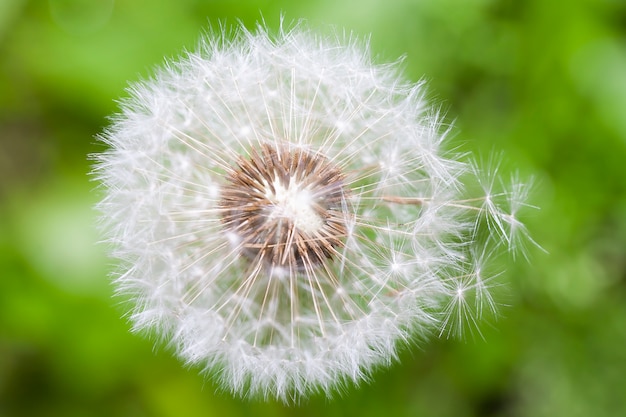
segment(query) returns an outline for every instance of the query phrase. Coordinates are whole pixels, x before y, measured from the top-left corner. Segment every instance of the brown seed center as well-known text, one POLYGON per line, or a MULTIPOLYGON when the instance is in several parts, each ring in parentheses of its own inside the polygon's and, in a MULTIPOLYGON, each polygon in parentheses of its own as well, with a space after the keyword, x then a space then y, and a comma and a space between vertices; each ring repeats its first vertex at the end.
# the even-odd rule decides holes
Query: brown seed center
POLYGON ((323 156, 300 149, 291 149, 263 144, 258 151, 253 148, 248 158, 240 157, 235 168, 228 173, 219 204, 222 215, 222 223, 246 257, 272 267, 286 267, 296 269, 315 267, 332 258, 342 244, 342 238, 346 232, 346 202, 347 190, 344 186, 344 177, 341 171, 323 156))

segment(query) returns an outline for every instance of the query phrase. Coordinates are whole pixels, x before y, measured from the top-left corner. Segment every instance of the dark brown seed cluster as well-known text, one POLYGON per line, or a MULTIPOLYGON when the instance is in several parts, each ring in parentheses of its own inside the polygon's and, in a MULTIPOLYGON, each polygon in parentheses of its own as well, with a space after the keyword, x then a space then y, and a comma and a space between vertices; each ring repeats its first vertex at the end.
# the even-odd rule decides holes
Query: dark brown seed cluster
POLYGON ((271 267, 282 267, 301 270, 315 267, 332 258, 345 235, 346 197, 347 193, 342 172, 325 157, 305 150, 264 144, 258 149, 252 149, 248 158, 240 157, 236 165, 227 176, 227 180, 222 190, 220 205, 223 225, 227 232, 233 233, 242 252, 249 259, 271 267))

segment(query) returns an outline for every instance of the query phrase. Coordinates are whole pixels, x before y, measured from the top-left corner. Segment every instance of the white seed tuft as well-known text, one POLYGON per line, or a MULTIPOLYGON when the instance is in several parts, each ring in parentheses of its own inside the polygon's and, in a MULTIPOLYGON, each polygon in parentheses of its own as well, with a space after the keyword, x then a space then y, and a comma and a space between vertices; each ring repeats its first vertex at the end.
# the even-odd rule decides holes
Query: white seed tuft
POLYGON ((107 193, 99 205, 121 270, 116 282, 120 292, 131 295, 135 305, 131 316, 136 330, 152 329, 172 343, 181 359, 216 375, 223 387, 239 395, 270 397, 289 402, 320 390, 329 393, 345 382, 364 380, 373 368, 396 359, 398 346, 431 333, 458 332, 465 322, 477 320, 483 308, 496 306, 490 295, 491 278, 483 276, 487 255, 500 246, 519 247, 524 228, 517 211, 525 205, 526 191, 516 179, 509 191, 499 188, 494 176, 484 177, 477 168, 441 151, 446 132, 423 98, 423 85, 403 82, 394 65, 373 65, 366 46, 350 38, 318 36, 298 25, 271 38, 262 27, 254 33, 241 29, 234 40, 205 38, 200 49, 160 70, 152 80, 134 84, 114 123, 101 137, 111 148, 97 157, 96 173, 107 193), (469 196, 467 183, 475 177, 484 196, 469 196))

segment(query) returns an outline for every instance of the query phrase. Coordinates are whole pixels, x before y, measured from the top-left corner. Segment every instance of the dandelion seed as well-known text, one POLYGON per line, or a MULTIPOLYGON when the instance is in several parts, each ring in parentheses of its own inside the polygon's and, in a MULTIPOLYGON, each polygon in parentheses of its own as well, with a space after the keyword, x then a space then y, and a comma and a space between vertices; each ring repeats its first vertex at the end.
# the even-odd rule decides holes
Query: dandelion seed
POLYGON ((131 317, 135 330, 152 330, 169 342, 183 360, 216 375, 223 387, 241 396, 259 396, 291 402, 317 391, 331 393, 345 383, 363 381, 374 367, 390 364, 403 344, 477 319, 483 306, 494 306, 485 281, 475 267, 474 253, 491 253, 484 246, 519 245, 517 233, 526 231, 516 216, 526 192, 516 180, 510 191, 495 191, 496 180, 483 181, 486 196, 466 196, 465 178, 480 175, 478 170, 441 150, 446 133, 423 99, 423 85, 403 82, 393 65, 381 66, 371 63, 366 46, 351 38, 318 36, 298 25, 273 37, 260 27, 255 33, 240 29, 233 40, 204 38, 201 48, 160 70, 152 80, 134 84, 121 112, 101 138, 111 148, 97 157, 96 173, 107 192, 99 205, 121 270, 116 282, 120 292, 131 296, 134 306, 131 317), (480 240, 480 223, 488 228, 488 238, 480 240), (479 314, 471 315, 470 304, 476 303, 479 314))

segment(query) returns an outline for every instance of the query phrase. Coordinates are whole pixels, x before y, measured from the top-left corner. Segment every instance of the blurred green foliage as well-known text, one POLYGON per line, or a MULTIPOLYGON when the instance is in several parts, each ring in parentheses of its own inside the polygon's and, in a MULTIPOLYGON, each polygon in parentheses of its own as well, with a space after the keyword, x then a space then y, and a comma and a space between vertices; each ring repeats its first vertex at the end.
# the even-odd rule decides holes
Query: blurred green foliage
POLYGON ((300 416, 626 416, 626 88, 626 1, 617 0, 313 0, 306 2, 261 0, 1 0, 0 5, 0 416, 300 416), (495 149, 505 154, 506 166, 538 179, 533 201, 540 208, 527 219, 533 236, 549 253, 530 247, 530 262, 518 261, 508 267, 500 317, 481 327, 482 339, 469 333, 465 340, 436 339, 402 355, 400 363, 376 373, 372 382, 329 399, 319 396, 297 407, 234 399, 177 362, 165 346, 155 351, 151 340, 129 333, 120 299, 114 298, 107 275, 112 269, 98 241, 93 203, 99 198, 89 178, 88 154, 104 149, 93 137, 104 128, 128 82, 148 75, 157 64, 195 46, 201 33, 224 22, 253 26, 261 17, 275 30, 283 12, 287 21, 304 18, 313 26, 336 25, 370 38, 373 54, 380 63, 403 55, 407 76, 415 81, 423 77, 429 81, 430 97, 455 119, 454 145, 486 155, 495 149))

